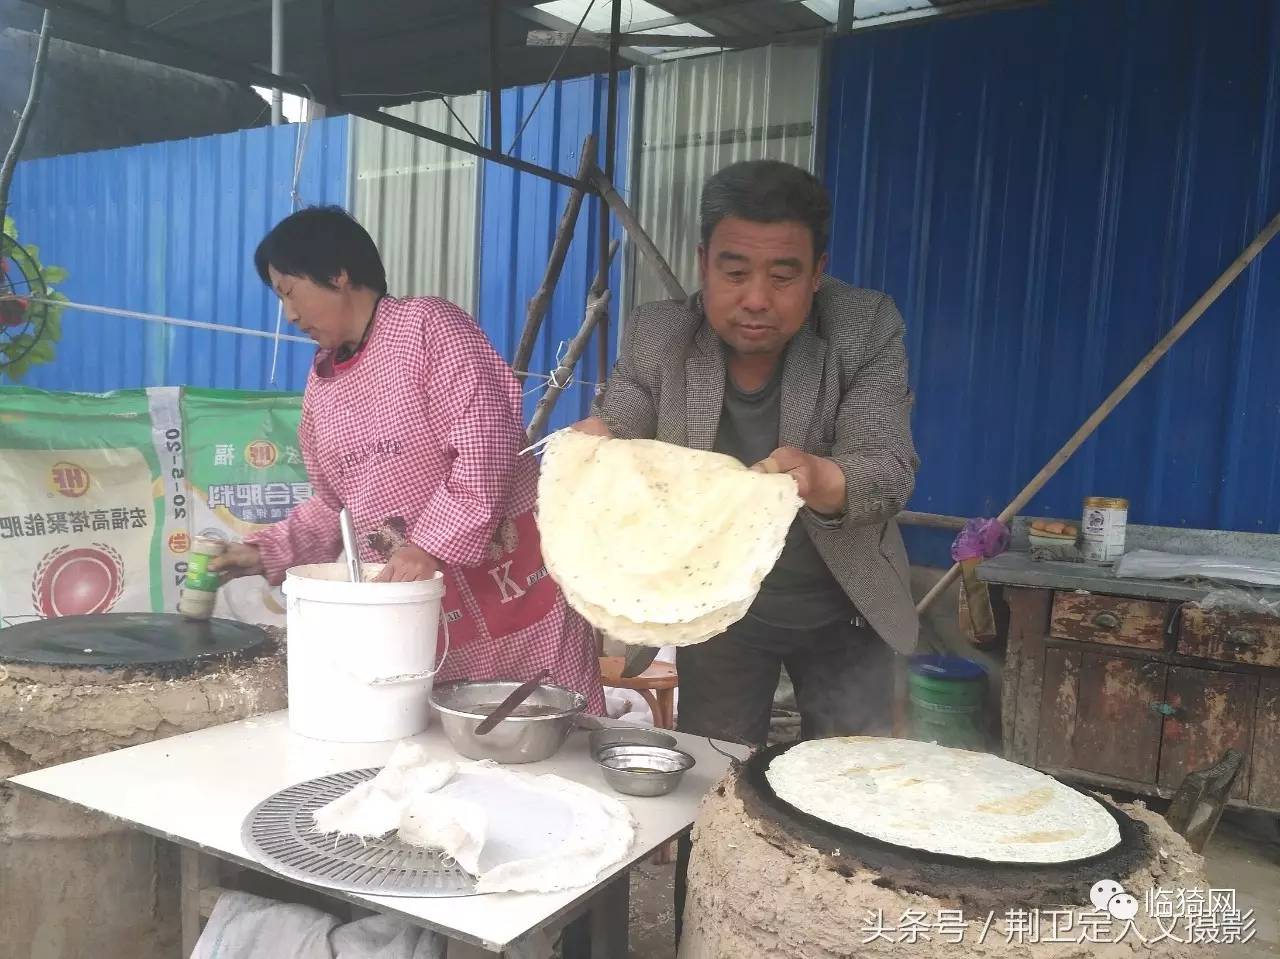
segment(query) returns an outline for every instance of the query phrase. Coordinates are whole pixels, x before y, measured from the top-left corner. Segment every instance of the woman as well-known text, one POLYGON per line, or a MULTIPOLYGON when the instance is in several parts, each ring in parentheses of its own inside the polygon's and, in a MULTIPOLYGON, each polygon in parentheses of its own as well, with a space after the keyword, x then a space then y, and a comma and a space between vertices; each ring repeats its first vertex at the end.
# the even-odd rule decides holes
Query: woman
POLYGON ((360 535, 361 560, 386 563, 379 580, 403 582, 444 574, 446 591, 441 613, 451 647, 439 679, 530 678, 545 666, 555 681, 584 693, 594 713, 605 711, 592 629, 569 607, 543 565, 534 515, 538 463, 518 453, 525 444, 520 388, 514 376, 469 315, 441 298, 389 298, 382 260, 369 234, 341 208, 310 208, 287 217, 268 234, 254 253, 257 273, 280 297, 286 318, 320 346, 305 389, 299 434, 302 453, 315 495, 278 524, 228 549, 212 566, 228 577, 259 574, 278 584, 290 566, 336 560, 342 548, 338 512, 345 504, 360 535))

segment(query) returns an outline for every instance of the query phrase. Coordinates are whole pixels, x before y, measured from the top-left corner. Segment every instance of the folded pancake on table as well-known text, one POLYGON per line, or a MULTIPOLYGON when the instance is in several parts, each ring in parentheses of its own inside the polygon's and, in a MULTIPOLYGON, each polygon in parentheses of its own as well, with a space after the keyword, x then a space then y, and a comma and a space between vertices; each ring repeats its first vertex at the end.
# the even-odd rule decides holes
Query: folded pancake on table
POLYGON ((987 754, 908 740, 871 737, 847 737, 804 741, 772 760, 765 777, 777 797, 800 811, 828 823, 881 841, 931 853, 1006 863, 1060 863, 1089 858, 1114 848, 1121 840, 1117 819, 1098 800, 1033 769, 987 754))
POLYGON ((561 587, 569 603, 593 625, 622 642, 641 645, 690 645, 715 636, 745 614, 785 545, 786 534, 802 504, 791 476, 753 472, 731 457, 650 440, 617 440, 566 430, 554 435, 546 445, 538 493, 538 521, 546 569, 561 587))

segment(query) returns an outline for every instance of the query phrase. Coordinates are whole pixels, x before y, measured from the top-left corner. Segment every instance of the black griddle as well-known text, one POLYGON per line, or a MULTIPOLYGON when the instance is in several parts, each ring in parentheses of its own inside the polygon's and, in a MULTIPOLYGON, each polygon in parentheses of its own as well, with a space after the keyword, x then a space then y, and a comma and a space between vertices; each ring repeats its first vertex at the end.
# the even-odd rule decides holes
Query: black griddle
POLYGON ((756 752, 740 765, 735 790, 747 813, 756 820, 766 838, 778 845, 790 840, 812 847, 829 860, 832 870, 848 875, 867 870, 880 874, 875 884, 947 900, 960 899, 972 907, 1001 912, 1010 907, 1088 905, 1090 888, 1101 879, 1121 880, 1149 863, 1156 854, 1150 847, 1148 828, 1106 800, 1097 799, 1119 824, 1120 842, 1109 851, 1085 859, 1049 864, 1001 862, 939 854, 892 844, 809 815, 776 796, 765 774, 771 762, 796 744, 787 742, 756 752))
POLYGON ((0 663, 51 668, 145 671, 171 677, 192 674, 212 664, 253 657, 267 651, 271 640, 260 627, 223 619, 191 620, 176 614, 132 613, 110 613, 38 620, 0 629, 0 663))

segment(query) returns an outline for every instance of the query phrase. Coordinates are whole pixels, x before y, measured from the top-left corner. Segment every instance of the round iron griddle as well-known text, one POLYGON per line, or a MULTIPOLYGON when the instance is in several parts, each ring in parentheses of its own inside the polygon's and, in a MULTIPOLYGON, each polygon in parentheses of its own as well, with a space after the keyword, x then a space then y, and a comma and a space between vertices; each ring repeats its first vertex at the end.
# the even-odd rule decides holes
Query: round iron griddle
POLYGON ((879 874, 874 884, 949 900, 960 900, 972 907, 1000 911, 1012 907, 1088 905, 1090 888, 1102 878, 1121 880, 1152 860, 1155 854, 1149 845, 1147 827, 1106 801, 1099 800, 1120 826, 1120 842, 1107 852, 1089 858, 1053 864, 999 862, 932 853, 893 844, 830 823, 803 812, 776 796, 765 775, 771 761, 795 744, 789 742, 758 751, 740 766, 735 788, 738 797, 767 838, 784 848, 787 841, 812 847, 829 859, 832 869, 848 875, 869 870, 879 874))
POLYGON ((193 672, 210 662, 249 657, 263 651, 269 641, 265 632, 259 627, 222 619, 194 621, 176 614, 112 613, 40 620, 0 629, 0 663, 83 669, 149 669, 175 676, 193 672))

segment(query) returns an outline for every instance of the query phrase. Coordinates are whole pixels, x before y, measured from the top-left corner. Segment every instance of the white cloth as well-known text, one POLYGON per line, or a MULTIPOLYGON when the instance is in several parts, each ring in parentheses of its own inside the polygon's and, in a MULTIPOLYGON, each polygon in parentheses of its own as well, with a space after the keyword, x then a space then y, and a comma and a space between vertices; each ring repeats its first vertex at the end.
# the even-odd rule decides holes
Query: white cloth
POLYGON ((379 915, 344 924, 334 916, 311 907, 284 903, 240 892, 227 892, 220 897, 190 959, 446 959, 446 939, 401 919, 379 915))

